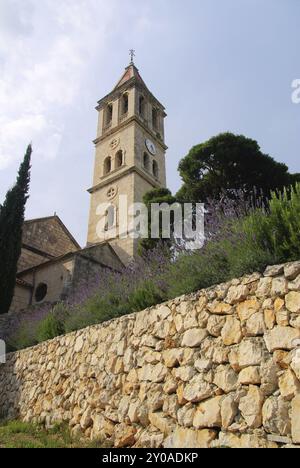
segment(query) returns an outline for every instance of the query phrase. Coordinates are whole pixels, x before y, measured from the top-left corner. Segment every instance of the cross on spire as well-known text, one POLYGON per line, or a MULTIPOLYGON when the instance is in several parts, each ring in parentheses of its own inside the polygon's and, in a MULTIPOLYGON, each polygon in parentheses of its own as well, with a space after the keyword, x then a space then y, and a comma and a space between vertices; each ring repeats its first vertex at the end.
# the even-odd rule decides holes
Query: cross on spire
POLYGON ((130 49, 129 54, 131 58, 131 62, 129 63, 133 64, 134 63, 135 51, 134 49, 130 49))

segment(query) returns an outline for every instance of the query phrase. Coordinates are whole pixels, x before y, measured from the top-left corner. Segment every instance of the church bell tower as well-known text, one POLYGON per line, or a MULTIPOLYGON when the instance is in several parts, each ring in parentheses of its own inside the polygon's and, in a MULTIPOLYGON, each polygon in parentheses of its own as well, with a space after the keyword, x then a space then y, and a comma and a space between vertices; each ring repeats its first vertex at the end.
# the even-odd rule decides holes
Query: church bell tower
POLYGON ((118 231, 120 220, 120 195, 127 195, 128 206, 136 202, 141 202, 145 193, 155 188, 166 187, 165 153, 167 148, 165 144, 164 133, 164 119, 166 115, 164 106, 158 101, 148 89, 134 63, 132 53, 132 60, 113 90, 98 102, 96 109, 98 113, 98 122, 97 137, 95 141, 95 159, 93 185, 89 190, 91 197, 87 245, 93 245, 105 241, 110 243, 122 261, 126 264, 136 255, 137 240, 130 237, 123 238, 119 235, 115 236, 111 234, 113 226, 118 231), (105 214, 105 220, 100 220, 104 213, 99 213, 98 206, 109 203, 109 208, 105 214), (99 226, 102 226, 103 235, 99 236, 99 226))

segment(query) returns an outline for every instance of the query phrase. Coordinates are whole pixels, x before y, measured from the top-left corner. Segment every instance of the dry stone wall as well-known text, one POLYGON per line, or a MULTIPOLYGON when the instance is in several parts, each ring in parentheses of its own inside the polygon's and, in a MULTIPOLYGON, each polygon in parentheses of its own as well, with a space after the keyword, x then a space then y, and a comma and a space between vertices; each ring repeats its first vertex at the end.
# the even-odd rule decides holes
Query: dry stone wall
POLYGON ((96 439, 110 439, 116 447, 257 447, 268 448, 300 446, 300 261, 289 264, 269 267, 263 275, 255 274, 201 291, 194 295, 181 297, 159 306, 52 340, 33 348, 9 355, 6 364, 0 366, 0 413, 10 418, 19 417, 26 421, 41 421, 48 425, 62 421, 68 422, 74 434, 96 439))

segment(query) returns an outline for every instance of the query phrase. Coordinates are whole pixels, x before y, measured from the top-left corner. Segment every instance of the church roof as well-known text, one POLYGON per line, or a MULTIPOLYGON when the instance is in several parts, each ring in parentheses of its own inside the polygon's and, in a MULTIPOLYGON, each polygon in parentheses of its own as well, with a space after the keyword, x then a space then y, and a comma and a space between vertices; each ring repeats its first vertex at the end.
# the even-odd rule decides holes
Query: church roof
POLYGON ((54 215, 46 217, 36 218, 28 220, 25 220, 24 225, 25 229, 30 224, 46 223, 50 221, 53 221, 57 223, 77 249, 78 249, 82 248, 70 232, 57 214, 54 214, 54 215))
POLYGON ((140 74, 138 69, 132 61, 125 69, 125 70, 118 82, 111 92, 98 101, 98 105, 95 109, 99 110, 101 106, 107 104, 110 99, 114 99, 114 97, 118 97, 118 94, 126 90, 127 84, 128 87, 137 85, 143 88, 148 94, 152 100, 156 102, 156 105, 160 106, 164 112, 165 108, 161 102, 153 95, 145 83, 143 79, 140 74))
POLYGON ((65 261, 70 260, 76 256, 81 256, 93 263, 95 263, 104 268, 113 270, 120 271, 125 267, 116 253, 112 247, 109 242, 105 242, 97 244, 93 245, 71 252, 65 254, 48 260, 39 264, 30 267, 24 270, 18 272, 17 277, 18 279, 23 281, 22 276, 27 274, 33 271, 39 270, 55 263, 60 263, 65 261), (93 250, 98 250, 98 255, 94 254, 93 250), (108 249, 106 253, 104 249, 108 249))
POLYGON ((138 69, 137 68, 134 64, 135 63, 131 63, 126 67, 124 72, 122 76, 115 87, 114 90, 120 87, 125 83, 133 78, 135 78, 141 84, 146 88, 148 88, 147 87, 140 74, 138 69))
POLYGON ((52 216, 41 218, 37 218, 25 221, 23 226, 22 241, 22 252, 18 262, 18 272, 24 271, 31 267, 44 263, 51 259, 62 256, 62 255, 79 250, 80 246, 66 227, 59 217, 56 214, 52 216))

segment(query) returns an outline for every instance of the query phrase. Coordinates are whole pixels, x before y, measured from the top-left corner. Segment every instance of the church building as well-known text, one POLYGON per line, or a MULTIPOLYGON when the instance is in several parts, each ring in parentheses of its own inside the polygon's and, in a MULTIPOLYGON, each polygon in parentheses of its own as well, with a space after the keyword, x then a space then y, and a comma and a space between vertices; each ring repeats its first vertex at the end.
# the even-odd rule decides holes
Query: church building
POLYGON ((15 291, 11 312, 25 310, 30 306, 66 300, 83 284, 87 285, 96 277, 104 273, 109 269, 120 271, 134 259, 137 254, 138 240, 130 236, 123 236, 120 227, 121 212, 120 197, 126 195, 128 207, 134 203, 142 202, 144 194, 155 188, 166 187, 165 155, 166 151, 164 128, 165 108, 148 89, 134 63, 132 59, 117 84, 110 93, 100 100, 96 108, 98 115, 97 135, 95 141, 95 160, 92 187, 88 190, 91 195, 87 243, 85 248, 81 248, 57 215, 44 218, 25 221, 23 232, 22 254, 19 260, 15 291), (104 213, 99 213, 99 206, 106 206, 104 213))

